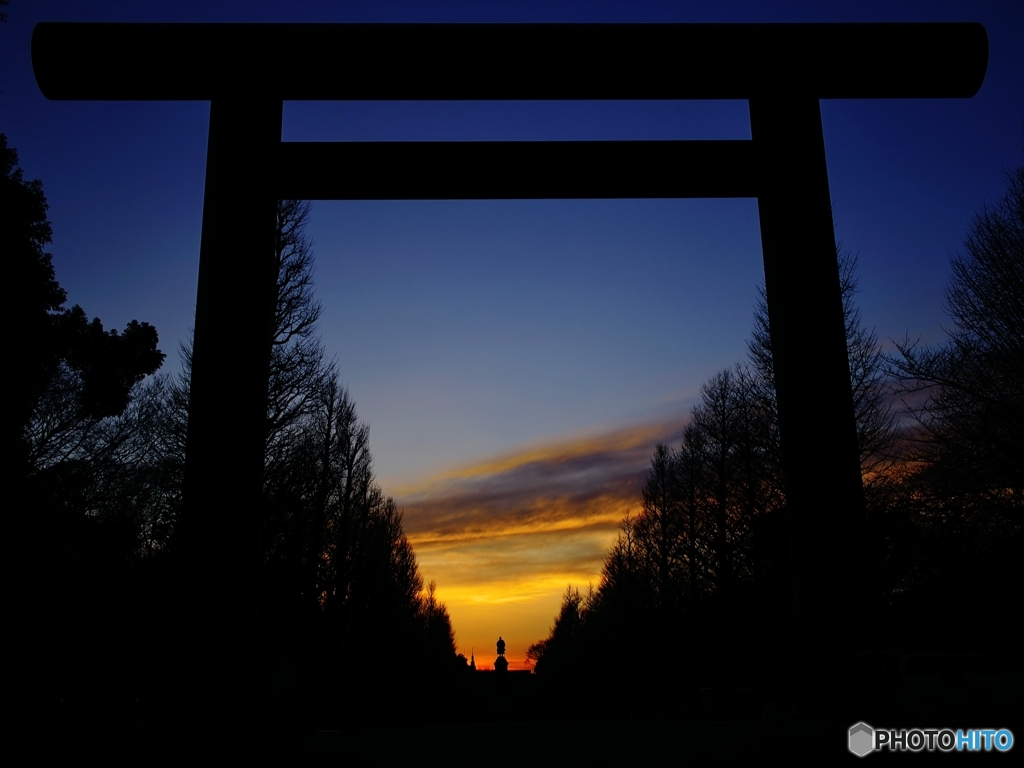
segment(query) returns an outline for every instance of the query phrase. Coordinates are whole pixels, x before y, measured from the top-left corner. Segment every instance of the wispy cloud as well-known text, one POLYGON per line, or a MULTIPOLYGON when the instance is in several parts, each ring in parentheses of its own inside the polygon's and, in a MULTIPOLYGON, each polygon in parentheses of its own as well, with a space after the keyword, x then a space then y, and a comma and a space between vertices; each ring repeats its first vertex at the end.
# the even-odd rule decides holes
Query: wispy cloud
POLYGON ((393 493, 405 510, 407 534, 418 539, 490 537, 586 525, 607 514, 610 501, 634 496, 646 473, 653 446, 659 442, 675 442, 682 424, 657 424, 621 429, 574 439, 560 440, 443 473, 419 485, 398 489, 393 493))

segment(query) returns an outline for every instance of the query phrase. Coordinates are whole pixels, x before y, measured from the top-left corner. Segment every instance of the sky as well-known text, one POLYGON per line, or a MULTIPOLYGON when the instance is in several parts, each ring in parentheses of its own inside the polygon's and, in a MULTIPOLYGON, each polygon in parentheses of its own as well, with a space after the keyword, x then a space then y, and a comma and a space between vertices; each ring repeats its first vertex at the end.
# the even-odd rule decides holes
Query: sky
MULTIPOLYGON (((375 471, 384 491, 398 501, 425 580, 435 580, 454 622, 459 650, 487 667, 502 634, 513 668, 522 666, 527 646, 547 635, 567 584, 598 584, 602 561, 624 515, 634 510, 655 444, 676 441, 704 380, 744 358, 758 284, 763 280, 756 200, 315 202, 308 231, 314 242, 323 341, 370 429, 375 471)), ((17 150, 27 179, 42 179, 54 232, 53 263, 70 300, 115 329, 137 318, 157 327, 170 372, 193 319, 198 262, 209 107, 205 102, 47 102, 31 72, 29 37, 39 21, 320 22, 719 22, 976 21, 986 26, 991 52, 985 82, 972 100, 823 100, 821 107, 837 240, 859 258, 858 307, 887 348, 906 335, 937 344, 950 324, 942 305, 950 263, 977 209, 1001 198, 1005 171, 1024 161, 1024 9, 1020 2, 556 2, 242 2, 185 0, 174 4, 11 0, 0 34, 0 130, 17 150)), ((741 102, 288 102, 282 132, 285 141, 749 139, 747 103, 741 102)), ((870 57, 871 51, 836 51, 839 56, 870 57)))

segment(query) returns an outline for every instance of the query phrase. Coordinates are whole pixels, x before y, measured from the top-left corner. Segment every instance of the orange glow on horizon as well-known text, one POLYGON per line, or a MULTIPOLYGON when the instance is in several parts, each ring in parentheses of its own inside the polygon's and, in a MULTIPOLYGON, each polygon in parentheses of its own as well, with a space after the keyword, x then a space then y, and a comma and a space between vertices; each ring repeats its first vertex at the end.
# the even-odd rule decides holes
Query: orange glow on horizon
POLYGON ((622 519, 636 508, 656 443, 677 441, 682 425, 649 424, 554 441, 447 471, 395 494, 404 516, 406 534, 414 548, 423 578, 437 582, 437 598, 446 604, 455 631, 458 650, 468 659, 475 653, 477 669, 493 669, 498 635, 504 638, 509 669, 532 669, 526 658, 526 648, 548 636, 567 586, 597 586, 607 553, 617 537, 622 519))

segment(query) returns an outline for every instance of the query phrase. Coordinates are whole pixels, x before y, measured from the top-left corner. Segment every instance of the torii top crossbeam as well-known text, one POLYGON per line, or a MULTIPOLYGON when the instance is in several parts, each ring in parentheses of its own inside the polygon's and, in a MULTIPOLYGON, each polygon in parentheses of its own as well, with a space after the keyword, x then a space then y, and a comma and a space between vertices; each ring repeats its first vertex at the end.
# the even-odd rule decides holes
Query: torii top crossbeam
POLYGON ((33 32, 33 62, 40 89, 50 99, 207 99, 242 93, 286 100, 451 99, 742 99, 766 95, 802 95, 817 98, 931 98, 972 96, 981 85, 987 65, 987 36, 982 25, 971 23, 882 24, 144 24, 41 23, 33 32))

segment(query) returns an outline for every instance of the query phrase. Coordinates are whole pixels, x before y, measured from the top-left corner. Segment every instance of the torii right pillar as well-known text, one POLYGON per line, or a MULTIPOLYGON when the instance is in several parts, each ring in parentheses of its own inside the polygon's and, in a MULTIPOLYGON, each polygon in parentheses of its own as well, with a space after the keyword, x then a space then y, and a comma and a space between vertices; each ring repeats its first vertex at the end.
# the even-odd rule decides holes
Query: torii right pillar
POLYGON ((836 654, 838 637, 849 651, 857 646, 862 623, 851 616, 851 604, 872 590, 870 560, 865 536, 866 518, 835 241, 819 100, 811 97, 765 96, 749 100, 752 139, 761 165, 758 203, 787 504, 792 565, 796 656, 801 669, 816 668, 815 659, 820 653, 836 654))

